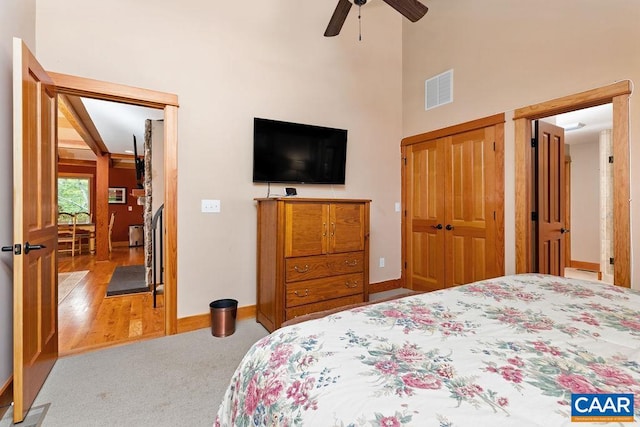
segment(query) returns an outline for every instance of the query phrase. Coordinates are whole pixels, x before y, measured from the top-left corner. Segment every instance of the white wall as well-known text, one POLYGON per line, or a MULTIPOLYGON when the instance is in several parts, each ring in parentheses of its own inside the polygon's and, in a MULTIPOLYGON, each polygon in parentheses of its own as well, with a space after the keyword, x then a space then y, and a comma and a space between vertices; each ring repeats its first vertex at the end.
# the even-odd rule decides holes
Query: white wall
POLYGON ((599 142, 597 134, 594 141, 571 145, 571 260, 600 264, 600 201, 599 142))
MULTIPOLYGON (((21 37, 31 49, 35 49, 35 0, 4 0, 0 6, 0 244, 4 246, 13 244, 13 176, 12 87, 13 37, 21 37)), ((12 375, 13 327, 12 317, 13 313, 13 258, 11 254, 3 252, 0 256, 0 389, 12 375)))
POLYGON ((252 184, 252 121, 254 116, 349 129, 346 186, 297 186, 300 197, 371 198, 371 282, 400 278, 400 213, 394 212, 394 203, 400 200, 400 141, 402 134, 402 17, 381 1, 363 6, 363 41, 357 41, 357 13, 353 9, 340 36, 331 39, 322 36, 336 4, 333 0, 298 3, 287 0, 249 0, 234 2, 155 0, 88 2, 84 0, 37 0, 37 56, 48 70, 175 93, 179 96, 178 203, 178 317, 206 313, 209 301, 225 297, 238 298, 241 307, 255 304, 256 207, 253 198, 267 195, 267 186, 252 184), (221 214, 200 214, 200 199, 221 199, 221 214), (378 268, 378 257, 386 257, 386 267, 378 268))
MULTIPOLYGON (((621 80, 640 81, 640 8, 637 1, 619 0, 604 1, 596 0, 540 0, 534 3, 505 0, 457 0, 433 3, 426 17, 416 24, 403 24, 403 135, 408 136, 507 111, 505 134, 505 262, 507 274, 515 272, 515 237, 514 216, 513 109, 608 85, 621 80), (454 102, 428 111, 424 111, 424 79, 454 68, 454 102)), ((630 131, 631 200, 640 200, 640 186, 634 185, 640 178, 640 154, 635 140, 640 132, 640 121, 634 119, 640 110, 640 97, 632 96, 630 103, 631 118, 630 131)), ((640 252, 640 210, 631 202, 632 254, 640 252)), ((632 256, 632 287, 640 288, 635 278, 640 266, 640 257, 632 256)))

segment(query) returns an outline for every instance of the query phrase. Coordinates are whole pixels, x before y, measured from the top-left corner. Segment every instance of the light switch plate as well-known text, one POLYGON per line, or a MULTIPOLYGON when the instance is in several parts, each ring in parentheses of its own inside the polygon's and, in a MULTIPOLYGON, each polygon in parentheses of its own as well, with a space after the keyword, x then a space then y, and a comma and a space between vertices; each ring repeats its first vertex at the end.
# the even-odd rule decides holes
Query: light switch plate
POLYGON ((201 212, 206 213, 220 213, 221 211, 221 207, 220 200, 202 199, 201 202, 201 212))

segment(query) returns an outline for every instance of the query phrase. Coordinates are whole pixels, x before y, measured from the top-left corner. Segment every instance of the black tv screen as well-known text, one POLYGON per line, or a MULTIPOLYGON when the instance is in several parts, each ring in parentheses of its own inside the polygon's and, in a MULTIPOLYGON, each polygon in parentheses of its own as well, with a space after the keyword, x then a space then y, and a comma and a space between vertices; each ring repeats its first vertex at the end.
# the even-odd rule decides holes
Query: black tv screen
POLYGON ((321 184, 345 184, 347 130, 257 118, 254 119, 253 182, 298 183, 321 184))

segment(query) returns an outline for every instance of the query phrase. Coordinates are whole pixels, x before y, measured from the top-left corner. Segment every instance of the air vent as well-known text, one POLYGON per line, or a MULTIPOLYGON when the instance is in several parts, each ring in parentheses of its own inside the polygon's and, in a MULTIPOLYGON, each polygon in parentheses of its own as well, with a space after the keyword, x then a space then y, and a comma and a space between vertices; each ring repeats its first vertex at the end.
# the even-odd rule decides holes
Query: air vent
POLYGON ((449 70, 445 72, 426 80, 425 83, 425 110, 427 110, 446 104, 453 102, 453 70, 449 70))

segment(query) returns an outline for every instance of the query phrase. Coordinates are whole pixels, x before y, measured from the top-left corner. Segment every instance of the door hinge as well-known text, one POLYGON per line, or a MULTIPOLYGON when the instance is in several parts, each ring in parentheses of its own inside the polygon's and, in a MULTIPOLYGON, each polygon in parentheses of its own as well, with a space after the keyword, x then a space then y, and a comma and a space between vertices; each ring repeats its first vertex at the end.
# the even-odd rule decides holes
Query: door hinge
POLYGON ((497 212, 493 211, 493 216, 494 222, 496 219, 496 213, 497 212))
POLYGON ((405 157, 404 156, 403 160, 405 167, 407 164, 407 158, 405 157))
POLYGON ((407 269, 407 263, 405 260, 404 265, 404 269, 407 269))
POLYGON ((537 148, 537 139, 535 138, 531 138, 531 147, 533 148, 537 148))
POLYGON ((404 215, 406 218, 407 214, 407 210, 404 210, 404 215))
POLYGON ((609 263, 610 265, 614 265, 614 257, 610 257, 609 259, 609 263))
POLYGON ((496 144, 494 140, 493 145, 493 151, 496 151, 496 144))
POLYGON ((532 221, 536 221, 538 220, 538 216, 537 212, 531 212, 531 219, 532 221))
POLYGON ((608 162, 611 164, 615 163, 614 162, 614 158, 613 156, 609 156, 608 158, 608 162))

